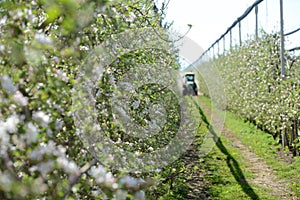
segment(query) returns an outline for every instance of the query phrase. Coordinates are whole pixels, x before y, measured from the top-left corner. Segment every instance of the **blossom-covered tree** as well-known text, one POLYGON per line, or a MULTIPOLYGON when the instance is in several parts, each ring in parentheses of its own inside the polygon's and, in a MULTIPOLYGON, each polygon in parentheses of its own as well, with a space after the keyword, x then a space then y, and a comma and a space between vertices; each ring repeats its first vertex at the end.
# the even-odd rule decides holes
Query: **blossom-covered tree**
MULTIPOLYGON (((146 27, 160 30, 161 14, 153 9, 153 1, 96 1, 60 0, 42 1, 38 0, 26 1, 21 0, 13 1, 0 1, 0 87, 0 199, 124 199, 132 197, 134 199, 145 199, 145 189, 151 184, 143 173, 139 175, 112 169, 103 165, 101 160, 95 158, 83 143, 74 123, 72 101, 72 96, 83 61, 88 57, 90 51, 110 39, 112 35, 116 35, 128 30, 135 30, 146 27)), ((129 68, 138 68, 140 63, 149 64, 158 61, 166 64, 173 69, 178 68, 175 56, 169 53, 153 49, 149 51, 143 49, 118 56, 113 63, 106 67, 97 89, 101 94, 97 99, 99 110, 109 109, 109 101, 108 96, 114 89, 109 80, 111 73, 116 78, 121 77, 129 68)), ((111 114, 106 115, 99 111, 99 123, 109 128, 108 133, 118 141, 118 129, 113 126, 111 114)), ((139 147, 151 149, 154 142, 139 147)), ((173 126, 171 121, 168 126, 173 126)), ((176 112, 172 116, 176 118, 176 112)))

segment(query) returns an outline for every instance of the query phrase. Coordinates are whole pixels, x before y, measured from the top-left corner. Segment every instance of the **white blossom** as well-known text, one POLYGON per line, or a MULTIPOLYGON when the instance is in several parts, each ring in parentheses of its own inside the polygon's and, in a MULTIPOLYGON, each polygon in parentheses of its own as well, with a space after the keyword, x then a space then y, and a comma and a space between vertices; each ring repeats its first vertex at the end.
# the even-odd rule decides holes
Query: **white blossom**
POLYGON ((48 124, 49 122, 50 124, 50 117, 48 115, 41 111, 39 111, 33 114, 33 119, 37 120, 37 121, 41 122, 42 127, 43 126, 47 126, 48 124))
POLYGON ((47 45, 51 45, 52 43, 52 42, 51 38, 46 35, 43 33, 38 33, 34 35, 36 36, 35 37, 36 41, 37 41, 42 44, 47 45))
POLYGON ((58 69, 60 70, 57 70, 56 74, 58 78, 65 82, 67 82, 69 80, 69 76, 68 78, 67 73, 62 70, 58 69))
POLYGON ((37 136, 39 132, 39 129, 31 122, 30 121, 27 125, 27 130, 24 136, 24 139, 29 143, 36 142, 37 140, 37 136))
POLYGON ((127 176, 124 177, 120 179, 120 184, 122 185, 126 185, 127 188, 136 188, 140 186, 141 184, 145 184, 145 180, 144 180, 140 178, 135 178, 127 175, 127 176))
POLYGON ((46 175, 52 170, 53 165, 54 167, 55 162, 52 160, 49 161, 40 163, 38 167, 38 169, 44 177, 46 175))
POLYGON ((28 104, 28 98, 23 96, 23 95, 20 91, 16 91, 16 92, 13 97, 14 100, 18 105, 23 106, 27 106, 28 104))
POLYGON ((113 185, 115 182, 116 181, 112 173, 110 172, 108 172, 105 176, 105 183, 111 185, 113 185))
POLYGON ((60 167, 64 169, 66 173, 73 174, 77 174, 79 172, 79 168, 75 162, 73 161, 69 161, 66 157, 62 156, 57 159, 57 163, 58 163, 60 167))
POLYGON ((6 47, 2 44, 0 44, 0 52, 4 52, 5 48, 6 47))
POLYGON ((2 144, 8 144, 9 140, 9 136, 6 131, 6 128, 4 126, 4 122, 0 121, 0 140, 2 144))
POLYGON ((24 10, 28 12, 26 12, 27 16, 27 17, 31 23, 35 23, 38 22, 38 18, 34 15, 31 9, 26 9, 24 10))
POLYGON ((123 200, 124 199, 125 200, 127 196, 128 192, 125 190, 117 190, 115 199, 118 200, 123 200))
POLYGON ((145 200, 146 199, 145 194, 145 192, 143 191, 139 191, 135 193, 133 197, 133 199, 138 200, 145 200))
POLYGON ((129 188, 133 188, 137 187, 138 182, 137 179, 134 178, 130 176, 125 176, 125 177, 120 179, 120 184, 125 185, 129 188))
POLYGON ((102 166, 97 166, 99 167, 94 166, 89 170, 89 174, 93 177, 94 177, 97 183, 104 183, 105 181, 106 173, 107 173, 105 168, 102 166))
POLYGON ((80 50, 83 51, 88 51, 89 49, 89 47, 87 46, 80 46, 80 50))
POLYGON ((2 173, 0 170, 0 185, 4 188, 8 190, 9 190, 13 183, 13 178, 11 176, 4 172, 2 173))
POLYGON ((14 85, 11 79, 6 75, 5 75, 1 77, 1 85, 4 90, 9 94, 13 94, 17 91, 17 87, 15 86, 14 85))
POLYGON ((4 25, 6 22, 8 17, 6 16, 8 15, 5 15, 1 17, 0 21, 0 25, 4 25))
POLYGON ((43 159, 41 158, 45 155, 48 155, 57 153, 57 151, 55 143, 52 140, 47 143, 40 143, 40 147, 36 149, 30 153, 29 157, 34 160, 38 160, 43 159))
POLYGON ((8 118, 7 119, 5 123, 3 124, 5 129, 7 132, 12 133, 17 132, 17 125, 19 124, 20 120, 18 116, 17 115, 13 115, 8 118))
POLYGON ((133 109, 135 109, 135 110, 139 108, 140 102, 139 98, 138 100, 133 102, 132 107, 133 105, 133 109))

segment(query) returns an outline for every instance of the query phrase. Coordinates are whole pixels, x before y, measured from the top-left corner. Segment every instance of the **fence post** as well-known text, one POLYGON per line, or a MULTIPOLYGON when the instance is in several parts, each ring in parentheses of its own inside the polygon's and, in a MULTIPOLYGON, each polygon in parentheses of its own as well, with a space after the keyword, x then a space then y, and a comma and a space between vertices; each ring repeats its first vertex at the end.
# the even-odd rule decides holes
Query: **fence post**
POLYGON ((257 41, 258 38, 258 5, 256 5, 255 8, 256 22, 256 26, 255 35, 257 41))
MULTIPOLYGON (((284 28, 283 11, 283 0, 280 0, 280 29, 281 47, 280 51, 281 67, 281 75, 283 79, 285 75, 285 71, 284 64, 285 66, 284 49, 284 28)), ((282 130, 281 134, 282 144, 282 148, 284 149, 287 144, 286 139, 286 134, 285 130, 282 130)))
POLYGON ((225 34, 223 37, 223 55, 225 55, 226 48, 225 45, 226 45, 225 38, 225 34))
POLYGON ((240 46, 242 46, 242 42, 241 29, 241 21, 239 21, 239 40, 240 46))
POLYGON ((284 78, 285 74, 285 65, 284 48, 284 27, 283 10, 283 0, 280 0, 280 30, 281 44, 281 48, 280 52, 281 58, 281 74, 284 78))
POLYGON ((218 57, 220 54, 220 44, 218 40, 218 57))
POLYGON ((232 47, 232 29, 230 29, 230 50, 232 47))

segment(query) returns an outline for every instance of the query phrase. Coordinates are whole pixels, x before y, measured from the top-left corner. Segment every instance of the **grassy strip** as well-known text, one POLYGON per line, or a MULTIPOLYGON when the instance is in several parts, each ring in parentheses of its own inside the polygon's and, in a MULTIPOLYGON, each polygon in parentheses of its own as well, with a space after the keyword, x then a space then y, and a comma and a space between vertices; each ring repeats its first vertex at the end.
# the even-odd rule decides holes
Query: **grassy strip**
POLYGON ((270 196, 268 191, 265 191, 265 188, 260 187, 256 185, 252 184, 247 181, 253 177, 253 173, 246 171, 247 165, 244 161, 241 152, 237 148, 233 147, 231 143, 225 138, 221 136, 219 141, 219 145, 213 149, 211 153, 206 157, 202 159, 202 163, 203 169, 207 173, 205 177, 208 185, 208 191, 212 199, 220 199, 224 200, 239 199, 267 199, 271 200, 277 198, 270 196))
MULTIPOLYGON (((291 164, 283 161, 278 155, 280 147, 276 142, 271 135, 259 130, 252 124, 246 123, 243 119, 239 118, 231 112, 227 112, 225 125, 229 128, 242 143, 247 146, 256 154, 260 157, 266 160, 267 164, 271 166, 276 172, 276 174, 279 178, 283 178, 289 181, 292 191, 300 198, 300 180, 299 176, 300 172, 300 157, 293 158, 296 160, 291 164)), ((200 97, 203 102, 209 107, 210 105, 210 99, 204 97, 200 97)))
MULTIPOLYGON (((270 191, 266 191, 266 189, 256 185, 250 183, 246 180, 253 178, 253 174, 247 170, 247 164, 244 160, 242 153, 239 149, 235 148, 229 140, 222 136, 221 135, 219 139, 216 143, 216 145, 209 154, 205 157, 201 159, 201 167, 206 173, 205 178, 207 182, 208 189, 211 199, 220 199, 224 200, 228 199, 263 199, 274 200, 279 198, 274 197, 270 195, 270 191)), ((204 113, 202 113, 203 121, 208 121, 207 115, 206 117, 204 113)))

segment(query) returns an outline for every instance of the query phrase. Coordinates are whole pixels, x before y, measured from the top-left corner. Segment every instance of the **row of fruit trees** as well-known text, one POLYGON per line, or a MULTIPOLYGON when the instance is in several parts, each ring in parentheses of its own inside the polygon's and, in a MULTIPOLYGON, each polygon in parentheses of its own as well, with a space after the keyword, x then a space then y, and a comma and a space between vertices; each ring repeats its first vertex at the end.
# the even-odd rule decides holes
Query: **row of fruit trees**
MULTIPOLYGON (((270 134, 281 144, 283 148, 287 148, 292 151, 294 155, 299 155, 300 151, 300 58, 292 52, 285 51, 286 69, 286 75, 282 76, 281 71, 280 48, 280 38, 279 34, 270 34, 262 33, 262 37, 255 40, 250 40, 246 42, 240 47, 232 47, 226 55, 222 55, 198 66, 197 71, 206 71, 203 69, 215 68, 219 72, 224 84, 227 108, 243 118, 253 123, 259 128, 270 134)), ((199 82, 205 94, 209 96, 209 90, 203 80, 199 82)))
MULTIPOLYGON (((155 7, 153 1, 143 1, 137 0, 129 1, 121 0, 109 2, 105 0, 96 1, 86 0, 54 0, 10 1, 2 0, 0 4, 0 144, 0 199, 145 199, 145 190, 156 181, 147 180, 150 177, 160 181, 164 176, 159 168, 147 173, 127 170, 125 158, 121 156, 116 161, 113 155, 104 151, 98 152, 94 149, 105 149, 109 144, 97 145, 97 135, 86 135, 85 139, 80 138, 81 133, 77 126, 83 126, 85 130, 98 130, 108 138, 110 143, 132 153, 129 158, 135 162, 135 156, 140 156, 156 150, 168 143, 168 139, 179 126, 178 109, 172 102, 176 102, 168 91, 156 86, 140 87, 141 92, 137 92, 131 95, 132 104, 128 112, 134 121, 146 127, 150 122, 146 120, 149 115, 159 114, 160 105, 149 113, 144 113, 148 103, 164 101, 164 109, 168 114, 165 119, 163 128, 159 134, 141 141, 124 133, 122 127, 115 123, 117 116, 113 114, 116 108, 112 108, 112 94, 119 79, 123 79, 123 83, 130 82, 136 73, 131 78, 123 75, 129 71, 140 70, 144 66, 153 66, 153 63, 158 63, 165 69, 178 69, 176 53, 164 49, 172 49, 162 30, 161 19, 164 12, 155 7), (147 43, 149 47, 164 44, 170 48, 135 48, 143 43, 147 43), (120 160, 124 161, 124 169, 110 167, 115 165, 120 160), (87 127, 90 117, 99 125, 87 127), (123 51, 125 45, 132 47, 131 51, 123 51), (89 97, 93 100, 84 101, 79 100, 89 97), (94 75, 99 75, 98 80, 94 79, 94 75)), ((161 122, 151 122, 153 127, 161 122)), ((146 74, 137 74, 142 78, 146 74)), ((124 88, 130 89, 130 84, 124 88)), ((151 163, 150 157, 147 162, 151 163)))

